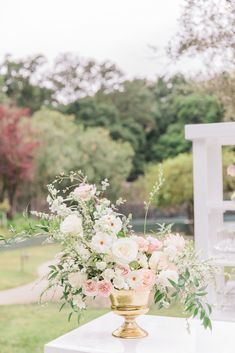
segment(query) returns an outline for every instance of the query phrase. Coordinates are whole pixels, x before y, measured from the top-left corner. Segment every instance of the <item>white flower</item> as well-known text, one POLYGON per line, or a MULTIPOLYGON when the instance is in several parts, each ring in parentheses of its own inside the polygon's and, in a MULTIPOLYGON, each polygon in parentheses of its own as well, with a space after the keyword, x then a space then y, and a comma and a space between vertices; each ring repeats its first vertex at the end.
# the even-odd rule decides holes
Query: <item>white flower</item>
POLYGON ((113 243, 112 248, 112 252, 113 254, 117 259, 119 261, 122 263, 129 263, 132 261, 136 260, 138 252, 138 247, 137 243, 133 240, 126 238, 120 238, 113 243))
POLYGON ((178 234, 170 234, 164 241, 164 246, 167 247, 169 246, 174 247, 178 250, 176 251, 182 251, 184 249, 185 245, 185 241, 183 237, 178 234))
POLYGON ((93 236, 91 243, 92 248, 97 252, 100 253, 107 253, 110 251, 113 239, 109 234, 105 233, 98 232, 97 234, 93 236))
POLYGON ((141 254, 137 257, 139 258, 137 259, 140 266, 144 268, 148 268, 148 259, 146 255, 145 254, 141 254))
POLYGON ((114 270, 113 270, 109 268, 107 268, 102 274, 102 276, 104 279, 109 281, 114 278, 115 274, 114 270))
POLYGON ((169 262, 166 255, 161 251, 156 251, 154 252, 153 252, 149 260, 149 265, 150 269, 151 269, 156 272, 158 268, 159 269, 167 269, 169 262))
POLYGON ((78 253, 81 257, 83 260, 87 260, 90 256, 90 254, 89 250, 82 245, 77 245, 76 249, 78 253))
POLYGON ((69 273, 68 278, 68 280, 71 286, 75 288, 81 288, 83 284, 86 279, 86 275, 85 274, 78 271, 79 272, 73 272, 69 273))
POLYGON ((96 188, 95 185, 87 184, 81 184, 80 186, 75 188, 73 192, 73 196, 75 200, 89 201, 90 199, 94 197, 96 192, 96 188))
POLYGON ((127 276, 127 282, 130 287, 130 288, 135 289, 141 286, 142 284, 142 280, 143 280, 142 276, 141 276, 139 271, 131 271, 127 276))
POLYGON ((179 255, 179 253, 176 247, 174 245, 172 246, 167 246, 164 250, 164 252, 168 258, 172 261, 176 259, 177 255, 179 255))
POLYGON ((46 201, 47 199, 47 202, 50 206, 53 201, 52 197, 49 195, 48 194, 46 201))
POLYGON ((102 181, 101 180, 102 190, 105 191, 110 184, 109 183, 107 178, 105 179, 102 181))
POLYGON ((60 225, 60 231, 65 234, 74 234, 82 236, 83 235, 82 218, 74 214, 70 214, 72 215, 68 215, 60 225))
POLYGON ((68 208, 64 202, 64 199, 60 196, 53 200, 48 194, 47 201, 50 205, 50 207, 49 208, 52 213, 56 213, 60 216, 64 217, 70 214, 71 212, 69 208, 68 208))
POLYGON ((95 221, 95 225, 94 227, 96 231, 101 231, 116 235, 122 228, 122 222, 120 218, 115 216, 115 215, 111 213, 103 216, 99 219, 95 221))
POLYGON ((177 272, 178 271, 168 269, 166 270, 161 271, 157 277, 156 282, 164 287, 172 287, 172 285, 169 281, 169 279, 175 282, 176 284, 178 281, 179 276, 177 272))
POLYGON ((113 284, 116 289, 122 289, 124 288, 125 290, 126 285, 125 281, 123 277, 124 276, 115 276, 113 280, 113 284))
POLYGON ((80 309, 84 309, 86 308, 86 304, 85 303, 80 295, 78 295, 74 298, 73 303, 75 305, 80 309))
POLYGON ((106 267, 107 265, 105 261, 100 261, 96 263, 96 265, 97 269, 103 271, 106 267))

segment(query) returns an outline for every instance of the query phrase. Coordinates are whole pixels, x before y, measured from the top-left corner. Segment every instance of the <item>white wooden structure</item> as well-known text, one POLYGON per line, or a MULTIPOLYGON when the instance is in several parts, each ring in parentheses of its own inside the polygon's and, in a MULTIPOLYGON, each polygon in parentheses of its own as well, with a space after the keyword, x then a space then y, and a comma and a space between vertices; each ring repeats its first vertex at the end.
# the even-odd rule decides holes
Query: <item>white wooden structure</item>
MULTIPOLYGON (((219 312, 218 316, 222 318, 235 319, 235 281, 230 283, 226 282, 224 272, 224 267, 235 267, 235 252, 233 252, 231 246, 220 250, 222 244, 225 244, 228 233, 229 223, 224 221, 224 213, 227 211, 235 211, 235 201, 227 201, 223 199, 223 181, 222 158, 222 146, 235 145, 235 122, 228 123, 217 123, 209 124, 185 125, 185 138, 193 142, 193 167, 194 189, 194 232, 196 249, 201 252, 203 258, 214 257, 218 257, 217 264, 221 266, 222 274, 217 280, 217 290, 212 295, 219 312)), ((229 244, 233 241, 235 246, 235 231, 234 238, 230 240, 229 244)))

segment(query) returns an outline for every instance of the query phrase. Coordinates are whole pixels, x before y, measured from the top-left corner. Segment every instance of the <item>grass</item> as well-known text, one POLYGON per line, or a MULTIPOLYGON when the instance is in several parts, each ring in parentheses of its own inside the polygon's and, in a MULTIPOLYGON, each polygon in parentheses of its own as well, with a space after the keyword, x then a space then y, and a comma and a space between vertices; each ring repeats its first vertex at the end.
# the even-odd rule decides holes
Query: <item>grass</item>
MULTIPOLYGON (((78 325, 75 318, 68 322, 67 317, 70 309, 65 309, 61 312, 58 311, 59 305, 51 303, 42 307, 36 304, 34 305, 0 306, 0 353, 43 353, 43 348, 46 343, 67 332, 79 326, 78 325)), ((88 309, 81 323, 83 324, 109 311, 106 309, 88 309)), ((181 316, 179 307, 174 307, 164 311, 159 311, 155 306, 150 310, 150 314, 173 316, 181 316)))
POLYGON ((58 245, 52 244, 54 245, 47 245, 30 247, 14 250, 8 250, 0 253, 0 290, 12 288, 28 283, 36 279, 37 275, 37 269, 41 263, 51 260, 59 249, 58 245), (23 263, 21 262, 24 257, 23 263))

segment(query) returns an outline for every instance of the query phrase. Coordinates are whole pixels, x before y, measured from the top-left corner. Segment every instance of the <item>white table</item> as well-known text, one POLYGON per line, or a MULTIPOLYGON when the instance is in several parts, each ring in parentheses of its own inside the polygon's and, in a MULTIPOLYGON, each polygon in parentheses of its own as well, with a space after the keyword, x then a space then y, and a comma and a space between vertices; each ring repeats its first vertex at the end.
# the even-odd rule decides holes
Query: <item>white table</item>
POLYGON ((212 333, 204 330, 199 322, 195 320, 191 322, 191 335, 187 332, 185 319, 168 317, 159 317, 150 315, 139 317, 137 320, 141 326, 149 332, 149 336, 145 338, 141 339, 128 340, 118 339, 111 336, 112 331, 122 324, 122 318, 121 318, 112 313, 109 313, 84 325, 54 340, 46 345, 44 353, 235 353, 235 322, 214 321, 212 333))

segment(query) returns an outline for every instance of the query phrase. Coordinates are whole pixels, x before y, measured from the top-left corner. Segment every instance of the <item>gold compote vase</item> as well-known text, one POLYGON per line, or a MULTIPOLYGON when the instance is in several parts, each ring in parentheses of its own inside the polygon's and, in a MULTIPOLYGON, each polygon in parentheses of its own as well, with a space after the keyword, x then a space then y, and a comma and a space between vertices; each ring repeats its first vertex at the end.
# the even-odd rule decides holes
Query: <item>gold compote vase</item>
POLYGON ((150 290, 134 291, 136 290, 115 290, 115 288, 110 296, 111 304, 111 308, 114 313, 118 315, 123 316, 125 320, 121 327, 120 327, 111 334, 115 337, 127 339, 133 339, 146 337, 149 334, 139 326, 135 320, 137 316, 147 313, 149 309, 148 304, 149 302, 150 290))

